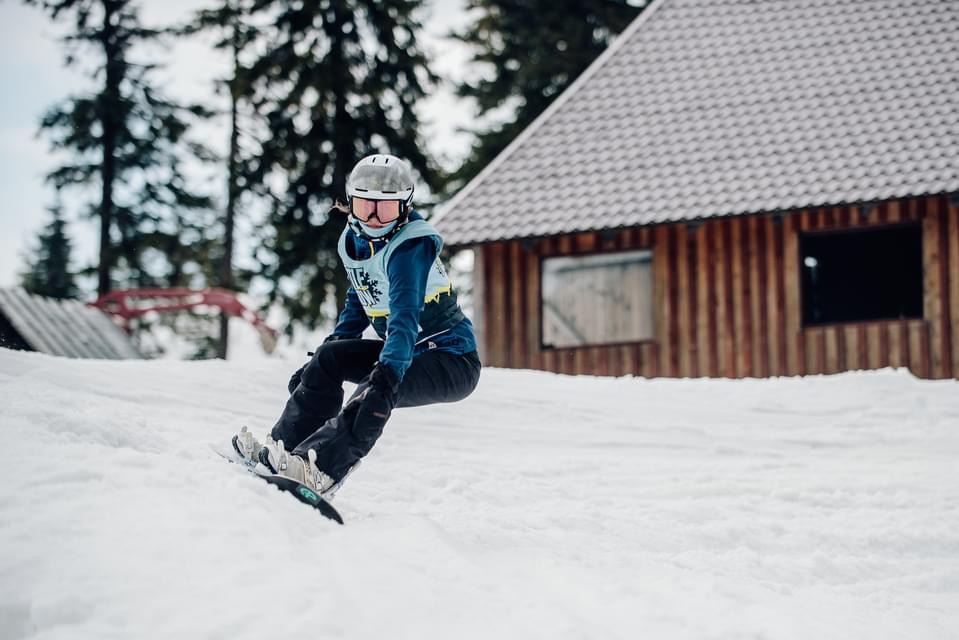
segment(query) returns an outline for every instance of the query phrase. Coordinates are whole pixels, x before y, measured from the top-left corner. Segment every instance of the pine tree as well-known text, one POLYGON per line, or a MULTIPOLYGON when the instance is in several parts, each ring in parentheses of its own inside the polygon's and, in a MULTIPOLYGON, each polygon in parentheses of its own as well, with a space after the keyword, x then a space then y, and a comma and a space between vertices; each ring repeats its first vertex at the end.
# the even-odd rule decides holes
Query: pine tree
POLYGON ((500 110, 516 107, 512 117, 485 130, 474 130, 476 142, 469 156, 450 178, 446 188, 451 191, 463 185, 487 165, 561 93, 577 78, 580 74, 643 9, 625 0, 469 0, 468 9, 477 12, 477 18, 465 31, 453 35, 476 50, 472 62, 492 68, 491 76, 461 82, 457 88, 458 95, 475 100, 480 117, 500 110))
POLYGON ((95 189, 98 195, 87 204, 88 215, 99 220, 98 292, 105 295, 116 282, 141 286, 181 284, 202 274, 210 243, 204 234, 210 223, 202 218, 212 204, 210 197, 195 193, 188 185, 181 167, 186 158, 210 159, 203 147, 189 143, 186 136, 191 118, 209 117, 207 110, 196 106, 185 107, 166 98, 149 81, 153 65, 134 63, 130 52, 138 44, 156 39, 161 33, 141 26, 133 0, 25 0, 27 4, 41 7, 55 20, 70 18, 73 31, 65 38, 68 65, 76 65, 81 55, 95 53, 98 60, 90 76, 99 85, 94 92, 72 96, 50 109, 41 120, 41 130, 49 135, 53 148, 68 154, 70 159, 47 176, 57 190, 76 188, 83 194, 95 189))
MULTIPOLYGON (((240 198, 247 180, 244 157, 241 152, 241 107, 248 97, 246 70, 241 61, 241 56, 246 48, 257 39, 259 30, 249 21, 252 0, 223 0, 212 8, 197 11, 191 23, 179 31, 185 35, 201 32, 213 32, 215 36, 214 48, 228 52, 230 60, 229 76, 219 82, 219 89, 225 89, 229 99, 229 145, 226 162, 226 200, 222 220, 223 233, 216 264, 216 283, 223 288, 234 289, 237 283, 233 266, 235 225, 240 198)), ((226 359, 229 336, 229 316, 224 313, 220 317, 219 340, 216 352, 218 357, 226 359)))
POLYGON ((251 98, 270 133, 252 165, 252 185, 270 200, 271 206, 260 251, 261 273, 272 285, 271 299, 280 300, 293 318, 314 325, 321 317, 321 306, 332 291, 342 301, 347 285, 336 255, 336 242, 345 222, 342 215, 328 211, 337 199, 344 199, 347 175, 359 157, 375 152, 389 152, 408 159, 429 186, 435 184, 435 174, 418 134, 420 125, 414 108, 434 78, 417 43, 419 0, 259 0, 257 12, 268 15, 273 26, 264 41, 264 52, 250 65, 251 98))
POLYGON ((29 292, 44 296, 62 299, 79 297, 79 291, 76 285, 74 275, 70 268, 71 252, 71 243, 65 231, 66 224, 60 206, 55 206, 49 209, 52 219, 38 234, 34 255, 28 258, 26 271, 21 276, 22 286, 29 292))

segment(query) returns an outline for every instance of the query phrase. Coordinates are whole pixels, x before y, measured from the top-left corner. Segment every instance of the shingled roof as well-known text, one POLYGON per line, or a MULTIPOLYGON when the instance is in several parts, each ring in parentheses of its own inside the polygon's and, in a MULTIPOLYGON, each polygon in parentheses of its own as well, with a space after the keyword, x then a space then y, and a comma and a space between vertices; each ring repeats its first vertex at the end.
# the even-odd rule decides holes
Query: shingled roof
POLYGON ((139 359, 143 357, 132 343, 129 337, 103 312, 75 300, 57 300, 29 294, 20 288, 0 288, 0 347, 34 350, 53 355, 75 358, 110 359, 139 359))
POLYGON ((478 176, 449 202, 437 223, 449 244, 459 245, 833 204, 863 202, 959 191, 959 2, 948 0, 655 0, 588 70, 478 176))

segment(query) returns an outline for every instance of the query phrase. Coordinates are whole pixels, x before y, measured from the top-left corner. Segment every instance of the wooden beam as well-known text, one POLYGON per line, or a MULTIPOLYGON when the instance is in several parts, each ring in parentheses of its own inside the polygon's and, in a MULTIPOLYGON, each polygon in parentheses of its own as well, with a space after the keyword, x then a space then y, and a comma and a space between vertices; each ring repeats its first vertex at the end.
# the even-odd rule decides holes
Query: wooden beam
POLYGON ((696 307, 698 370, 701 376, 716 376, 713 356, 715 344, 715 333, 712 309, 712 287, 711 282, 710 239, 707 224, 703 224, 695 231, 697 264, 696 268, 697 290, 697 302, 696 307))
POLYGON ((952 376, 959 379, 959 200, 945 198, 948 215, 947 252, 949 257, 948 268, 949 313, 951 328, 950 332, 951 336, 952 376))
POLYGON ((869 323, 866 328, 866 338, 867 346, 866 350, 867 356, 867 368, 872 369, 877 369, 881 367, 880 348, 880 331, 881 327, 880 323, 869 323))
MULTIPOLYGON (((556 373, 559 371, 559 366, 557 354, 555 348, 544 348, 541 352, 541 365, 544 370, 556 373)), ((557 254, 556 238, 547 238, 542 240, 539 246, 540 258, 544 258, 553 256, 557 254)), ((538 269, 540 295, 538 296, 537 311, 538 316, 537 321, 536 331, 540 341, 542 341, 543 319, 543 314, 541 290, 542 284, 542 274, 538 269)))
POLYGON ((840 360, 842 353, 840 345, 842 329, 841 327, 833 326, 824 332, 824 351, 825 373, 834 374, 843 370, 840 360))
POLYGON ((768 310, 768 300, 772 294, 769 270, 767 264, 768 233, 765 218, 756 216, 754 219, 757 239, 755 261, 756 282, 757 286, 754 298, 757 309, 757 322, 754 326, 754 331, 756 335, 758 364, 757 375, 765 377, 771 375, 770 355, 771 349, 768 310))
POLYGON ((504 367, 509 367, 508 328, 507 302, 509 290, 506 279, 507 273, 507 256, 504 243, 493 243, 489 248, 488 253, 490 274, 489 287, 489 325, 491 329, 488 342, 491 355, 491 361, 495 366, 504 367))
POLYGON ((659 363, 658 370, 668 376, 669 366, 665 360, 671 350, 670 339, 674 314, 672 306, 672 297, 669 292, 670 288, 669 257, 670 250, 669 243, 669 226, 661 225, 654 229, 653 262, 655 337, 661 347, 658 352, 663 361, 659 363))
POLYGON ((658 343, 650 342, 644 342, 640 346, 641 369, 643 377, 652 378, 659 376, 659 371, 658 367, 659 361, 659 353, 658 343))
POLYGON ((847 205, 845 206, 835 207, 835 218, 837 227, 842 228, 848 228, 852 226, 851 221, 853 218, 851 207, 847 205))
POLYGON ((606 346, 595 349, 595 363, 594 363, 596 375, 603 376, 611 376, 610 358, 609 355, 611 348, 606 346))
POLYGON ((726 221, 720 219, 709 223, 712 227, 714 275, 713 280, 715 295, 713 314, 716 319, 716 346, 718 358, 718 375, 730 378, 736 377, 734 371, 730 371, 733 361, 732 319, 728 315, 731 308, 730 274, 730 263, 728 239, 726 235, 726 221))
POLYGON ((525 315, 526 290, 528 283, 528 276, 523 255, 523 250, 519 241, 514 240, 508 244, 509 277, 510 285, 509 323, 511 336, 510 345, 510 366, 517 368, 526 368, 530 365, 527 360, 527 337, 525 315))
POLYGON ((642 375, 641 367, 640 348, 638 343, 621 346, 622 353, 623 367, 625 373, 631 375, 638 376, 642 375))
POLYGON ((818 345, 822 332, 822 328, 816 327, 814 328, 808 328, 804 329, 805 335, 804 348, 806 352, 804 355, 804 361, 806 362, 807 372, 812 373, 822 373, 822 367, 820 362, 818 345))
POLYGON ((590 348, 577 348, 572 350, 572 369, 570 373, 578 375, 589 373, 588 360, 589 353, 595 350, 590 348))
POLYGON ((744 242, 748 242, 747 221, 742 217, 730 219, 730 240, 732 248, 731 280, 732 296, 733 348, 733 374, 737 379, 750 375, 752 367, 752 352, 749 332, 751 315, 748 280, 748 257, 751 247, 744 247, 744 242))
POLYGON ((525 338, 527 350, 526 357, 526 366, 535 369, 544 369, 541 328, 542 298, 541 286, 540 257, 537 249, 542 248, 542 243, 540 243, 523 252, 526 287, 524 304, 525 312, 525 338))
POLYGON ((599 242, 598 234, 594 232, 578 233, 574 238, 575 251, 580 254, 587 253, 593 253, 597 250, 599 242))
POLYGON ((692 327, 694 320, 691 316, 691 288, 689 246, 689 239, 688 228, 686 224, 676 225, 676 285, 678 298, 676 313, 676 322, 678 329, 677 344, 673 345, 672 349, 678 352, 678 375, 690 378, 693 374, 693 346, 692 327))
POLYGON ((928 323, 924 321, 913 321, 909 323, 909 338, 910 368, 917 377, 924 378, 929 377, 929 336, 928 323))
POLYGON ((769 293, 760 285, 760 270, 759 257, 762 253, 762 248, 759 231, 759 216, 749 216, 746 222, 746 240, 747 244, 744 285, 749 293, 746 311, 749 318, 749 326, 748 337, 751 357, 748 376, 758 377, 763 375, 763 360, 762 349, 765 342, 761 324, 762 299, 769 293))
POLYGON ((928 324, 930 352, 927 356, 929 362, 931 377, 936 378, 944 377, 944 365, 943 358, 944 350, 942 326, 943 322, 942 304, 945 296, 941 268, 940 241, 940 220, 938 212, 927 207, 928 199, 921 199, 916 202, 922 223, 923 296, 924 308, 923 315, 928 324))
POLYGON ((879 222, 899 222, 902 218, 902 212, 903 202, 900 200, 893 200, 895 201, 882 203, 879 208, 879 222))
POLYGON ((939 326, 939 334, 938 347, 935 343, 932 348, 936 351, 941 350, 940 357, 940 370, 933 374, 943 378, 950 378, 959 374, 953 367, 952 326, 950 308, 951 304, 950 277, 949 234, 949 215, 947 199, 943 197, 939 197, 930 201, 931 212, 937 219, 938 232, 937 243, 937 251, 939 258, 938 284, 937 288, 940 294, 939 313, 936 321, 939 326))
POLYGON ((866 328, 864 324, 858 324, 857 329, 858 356, 857 360, 859 369, 868 369, 868 356, 867 352, 868 348, 866 328))
POLYGON ((800 286, 799 269, 799 216, 791 215, 783 221, 783 271, 785 302, 785 324, 787 361, 786 370, 789 375, 801 375, 805 373, 801 360, 802 347, 800 286))
POLYGON ((765 217, 766 244, 765 269, 768 282, 766 300, 768 324, 767 343, 769 347, 769 375, 777 376, 786 375, 785 358, 784 318, 782 282, 782 223, 773 216, 769 215, 765 217))
POLYGON ((842 329, 843 335, 844 357, 845 368, 848 370, 858 370, 864 368, 860 359, 861 354, 860 347, 860 330, 861 324, 845 325, 842 329))
MULTIPOLYGON (((883 331, 888 347, 886 350, 886 360, 889 366, 897 368, 908 367, 909 363, 907 354, 908 350, 907 342, 908 334, 902 330, 905 325, 904 321, 883 326, 883 331)), ((879 366, 878 361, 875 366, 879 366)))
POLYGON ((851 368, 849 363, 847 346, 846 342, 848 333, 845 331, 845 327, 838 327, 836 333, 838 355, 838 371, 845 371, 851 368))
POLYGON ((668 309, 671 315, 667 327, 667 342, 661 346, 661 351, 666 351, 661 357, 660 375, 671 377, 679 376, 680 323, 682 318, 679 309, 680 291, 678 281, 678 251, 679 237, 682 231, 679 225, 672 224, 666 225, 667 233, 667 259, 666 296, 668 309))
POLYGON ((698 256, 702 248, 698 241, 699 235, 687 227, 686 238, 688 271, 689 275, 688 281, 689 289, 686 295, 689 304, 688 317, 689 338, 688 343, 690 368, 689 375, 695 377, 704 375, 703 371, 700 366, 700 355, 702 347, 699 332, 698 310, 699 306, 699 279, 697 274, 698 256))

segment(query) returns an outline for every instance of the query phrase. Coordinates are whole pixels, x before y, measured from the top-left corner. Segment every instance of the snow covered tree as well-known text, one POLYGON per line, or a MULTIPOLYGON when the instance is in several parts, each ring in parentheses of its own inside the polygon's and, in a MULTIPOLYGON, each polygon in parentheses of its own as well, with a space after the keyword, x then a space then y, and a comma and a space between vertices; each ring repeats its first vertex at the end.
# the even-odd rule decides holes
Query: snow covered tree
POLYGON ((345 183, 352 166, 360 157, 375 152, 388 152, 407 158, 428 184, 434 184, 434 170, 419 135, 420 122, 414 109, 434 78, 417 43, 421 0, 258 0, 255 10, 268 16, 271 27, 263 40, 263 52, 250 64, 250 96, 269 133, 251 165, 251 187, 269 199, 270 208, 257 256, 262 266, 260 273, 271 285, 271 300, 279 300, 293 318, 312 326, 322 317, 321 307, 332 291, 342 301, 347 285, 336 254, 336 242, 345 221, 341 214, 329 212, 332 204, 345 196, 345 183))
POLYGON ((476 142, 469 156, 451 177, 448 188, 455 189, 464 184, 487 165, 561 93, 576 79, 579 75, 640 12, 644 3, 621 0, 469 0, 467 8, 478 16, 465 31, 453 35, 474 49, 473 62, 491 69, 490 73, 478 79, 467 79, 457 86, 458 95, 475 100, 481 117, 504 110, 512 112, 505 122, 492 124, 491 128, 474 130, 476 142))
POLYGON ((34 255, 28 257, 26 269, 21 278, 22 286, 29 292, 44 296, 61 299, 78 297, 79 293, 70 265, 71 253, 71 243, 65 231, 66 224, 59 206, 50 208, 52 219, 38 234, 34 255))
POLYGON ((185 159, 209 159, 207 152, 199 145, 189 143, 186 136, 192 118, 208 117, 208 111, 196 106, 185 107, 163 96, 151 82, 152 65, 133 62, 130 53, 136 45, 156 39, 161 32, 141 26, 133 0, 24 0, 45 10, 55 20, 70 20, 71 31, 65 38, 68 65, 78 65, 81 59, 96 59, 89 77, 98 85, 93 91, 69 97, 43 115, 41 129, 51 138, 52 146, 69 159, 47 176, 58 191, 72 187, 88 197, 87 212, 99 221, 98 293, 106 294, 116 282, 138 286, 187 284, 195 277, 202 279, 209 248, 206 232, 210 222, 204 218, 212 204, 210 197, 193 192, 182 171, 185 159))

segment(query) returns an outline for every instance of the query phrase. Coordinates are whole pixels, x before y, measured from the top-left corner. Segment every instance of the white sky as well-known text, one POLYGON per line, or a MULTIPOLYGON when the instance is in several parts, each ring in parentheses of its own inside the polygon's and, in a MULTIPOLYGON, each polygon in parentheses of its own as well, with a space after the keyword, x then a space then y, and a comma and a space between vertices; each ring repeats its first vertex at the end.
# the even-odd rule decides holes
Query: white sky
MULTIPOLYGON (((79 69, 63 69, 63 50, 57 38, 64 28, 54 24, 39 10, 14 1, 0 3, 0 195, 4 204, 0 212, 0 287, 16 284, 28 249, 40 228, 48 221, 47 207, 54 202, 54 189, 44 183, 44 175, 56 164, 46 139, 36 135, 43 111, 72 92, 91 86, 79 69)), ((200 41, 176 42, 171 55, 161 61, 169 64, 159 75, 165 90, 174 97, 217 105, 212 89, 212 79, 224 73, 227 61, 200 41)), ((447 83, 437 88, 423 106, 422 117, 428 123, 425 137, 431 153, 448 167, 463 157, 469 148, 469 137, 455 130, 473 122, 473 107, 455 97, 447 83)), ((463 46, 442 38, 445 33, 464 24, 467 17, 463 0, 431 0, 426 8, 423 44, 433 56, 435 72, 445 78, 460 77, 468 55, 463 46)), ((195 10, 211 3, 200 0, 166 0, 162 2, 143 2, 142 17, 147 24, 167 24, 187 18, 195 10)), ((77 220, 71 215, 70 233, 74 243, 74 266, 91 261, 97 252, 95 222, 77 220)), ((224 149, 227 134, 224 120, 211 128, 207 144, 216 149, 224 149)), ((241 241, 239 259, 244 258, 241 241)), ((70 212, 70 201, 65 201, 66 209, 70 212)))

